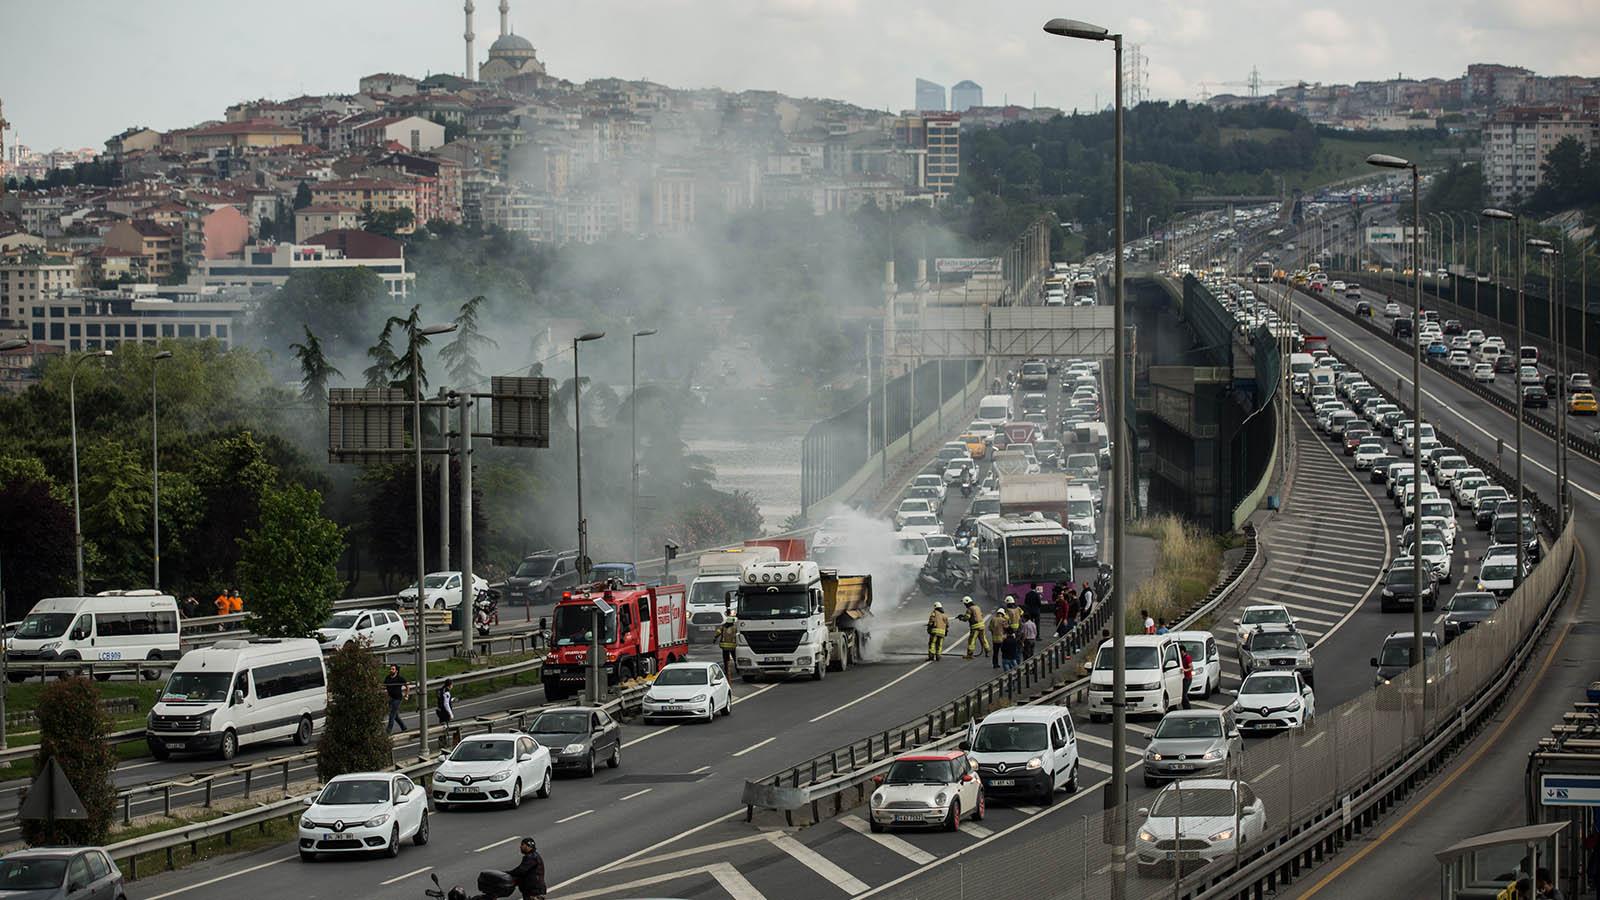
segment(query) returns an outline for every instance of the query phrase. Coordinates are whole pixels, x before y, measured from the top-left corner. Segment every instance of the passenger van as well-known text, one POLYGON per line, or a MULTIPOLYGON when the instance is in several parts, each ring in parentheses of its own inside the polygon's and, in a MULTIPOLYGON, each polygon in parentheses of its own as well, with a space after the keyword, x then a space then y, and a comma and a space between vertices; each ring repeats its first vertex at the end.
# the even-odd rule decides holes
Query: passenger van
POLYGON ((327 701, 322 651, 318 641, 310 639, 258 639, 226 640, 183 654, 148 718, 147 741, 153 757, 165 760, 173 753, 214 753, 223 760, 231 759, 241 746, 289 738, 302 747, 310 742, 315 726, 325 716, 327 701))
MULTIPOLYGON (((105 591, 94 596, 49 598, 39 601, 22 621, 6 650, 8 660, 25 661, 134 661, 176 659, 180 656, 180 627, 176 598, 154 590, 105 591)), ((27 673, 13 673, 8 676, 13 682, 27 678, 27 673)), ((145 675, 153 680, 157 673, 152 670, 145 675)))
MULTIPOLYGON (((1178 644, 1172 635, 1156 635, 1134 634, 1125 637, 1126 678, 1125 705, 1128 714, 1148 713, 1159 716, 1182 703, 1183 695, 1181 659, 1178 652, 1178 644)), ((1099 648, 1091 675, 1089 694, 1090 719, 1094 722, 1106 721, 1111 715, 1115 656, 1113 640, 1106 640, 1099 648)))
POLYGON ((998 427, 1011 420, 1013 413, 1012 397, 1007 394, 991 394, 981 398, 976 420, 998 427))
POLYGON ((976 725, 971 725, 962 748, 969 751, 976 762, 984 794, 1022 797, 1049 806, 1057 791, 1077 792, 1079 756, 1075 730, 1069 709, 1064 706, 1040 705, 1014 707, 993 712, 976 725))

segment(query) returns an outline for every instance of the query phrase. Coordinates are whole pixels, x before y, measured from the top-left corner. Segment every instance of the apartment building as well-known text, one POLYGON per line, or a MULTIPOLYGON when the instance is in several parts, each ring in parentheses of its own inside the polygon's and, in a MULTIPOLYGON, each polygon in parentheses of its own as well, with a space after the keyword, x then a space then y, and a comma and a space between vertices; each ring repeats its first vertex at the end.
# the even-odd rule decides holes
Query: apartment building
POLYGON ((1503 204, 1514 198, 1528 198, 1542 183, 1542 166, 1548 153, 1562 140, 1571 137, 1587 147, 1595 146, 1600 119, 1593 115, 1556 107, 1511 107, 1503 110, 1486 122, 1483 129, 1483 152, 1486 186, 1492 203, 1503 204))

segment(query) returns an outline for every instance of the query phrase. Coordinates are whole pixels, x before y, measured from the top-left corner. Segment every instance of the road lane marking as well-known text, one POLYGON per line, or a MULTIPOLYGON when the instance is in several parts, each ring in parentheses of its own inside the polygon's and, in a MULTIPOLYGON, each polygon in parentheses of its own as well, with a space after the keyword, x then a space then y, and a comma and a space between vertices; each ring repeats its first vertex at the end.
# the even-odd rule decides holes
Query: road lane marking
POLYGON ((425 866, 409 872, 380 882, 380 886, 387 886, 431 870, 433 866, 425 866))
POLYGON ((762 894, 729 863, 714 863, 714 864, 651 876, 623 884, 567 895, 565 900, 581 900, 608 895, 633 893, 641 888, 702 874, 710 875, 733 900, 767 900, 762 894))
POLYGON ((808 846, 784 833, 768 833, 768 838, 773 845, 788 854, 803 865, 852 896, 868 891, 868 885, 856 878, 840 867, 808 846))
POLYGON ((900 676, 873 690, 839 706, 810 719, 810 724, 820 721, 872 697, 910 677, 928 666, 932 662, 923 662, 900 676))
POLYGON ((871 832, 870 827, 867 822, 855 815, 848 815, 839 820, 841 825, 864 836, 883 847, 919 865, 925 865, 934 861, 937 857, 918 848, 904 839, 891 835, 871 832))
POLYGON ((590 809, 555 821, 555 824, 562 824, 588 815, 594 812, 594 809, 590 809))
MULTIPOLYGON (((659 735, 678 729, 682 725, 671 725, 645 734, 623 744, 624 749, 659 735)), ((736 705, 744 700, 753 698, 777 686, 777 683, 772 683, 733 698, 732 704, 736 705)))
POLYGON ((1263 779, 1281 767, 1281 764, 1274 764, 1254 777, 1255 780, 1263 779))
POLYGON ((1012 809, 1026 816, 1031 816, 1035 815, 1040 811, 1040 807, 1032 806, 1016 806, 1012 809))
POLYGON ((732 757, 740 757, 771 743, 777 739, 775 735, 731 754, 732 757))
POLYGON ((623 796, 620 800, 625 801, 638 797, 651 792, 654 788, 645 788, 645 789, 623 796))
POLYGON ((1304 749, 1309 748, 1318 742, 1325 736, 1326 732, 1319 732, 1309 740, 1302 743, 1301 746, 1304 749))
POLYGON ((703 766, 691 771, 689 774, 700 774, 709 771, 712 767, 709 765, 705 765, 703 766))
POLYGON ((710 844, 695 846, 650 857, 635 859, 620 864, 614 867, 620 869, 659 864, 665 862, 713 852, 733 847, 767 840, 766 833, 762 832, 710 844))
POLYGON ((225 881, 242 875, 249 874, 262 869, 299 858, 297 855, 277 859, 223 875, 192 885, 172 890, 149 898, 149 900, 162 900, 225 881))
POLYGON ((979 824, 964 824, 962 830, 980 839, 984 839, 993 835, 993 831, 979 824))
POLYGON ((1080 757, 1077 763, 1081 766, 1087 767, 1095 771, 1109 774, 1112 770, 1110 766, 1084 757, 1080 757))
POLYGON ((522 835, 518 834, 495 842, 476 849, 472 852, 481 853, 521 839, 522 835))
MULTIPOLYGON (((1078 731, 1077 738, 1080 741, 1107 748, 1112 748, 1112 742, 1108 739, 1078 731)), ((1137 756, 1141 756, 1143 752, 1125 744, 1124 751, 1127 755, 1137 756)))

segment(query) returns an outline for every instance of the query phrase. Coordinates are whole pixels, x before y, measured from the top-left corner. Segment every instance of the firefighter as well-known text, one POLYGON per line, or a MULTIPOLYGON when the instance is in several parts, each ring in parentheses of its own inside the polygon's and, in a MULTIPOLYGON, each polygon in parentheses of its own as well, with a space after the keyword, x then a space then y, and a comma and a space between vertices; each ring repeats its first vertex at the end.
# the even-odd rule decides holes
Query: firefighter
POLYGON ((987 617, 987 631, 985 643, 989 648, 993 668, 997 669, 1001 668, 1001 644, 1004 638, 1007 625, 1009 620, 1002 607, 987 617))
POLYGON ((936 601, 928 618, 927 627, 929 636, 928 655, 928 661, 936 661, 940 659, 942 652, 944 640, 949 627, 949 618, 942 608, 942 603, 936 601))
POLYGON ((969 624, 969 631, 964 659, 972 660, 981 646, 984 656, 990 655, 991 651, 986 620, 981 609, 969 595, 962 599, 966 611, 957 618, 969 624))
POLYGON ((730 678, 736 671, 736 653, 738 629, 736 619, 729 615, 716 630, 718 644, 722 651, 723 665, 725 672, 730 678))
POLYGON ((1022 609, 1017 603, 1015 597, 1008 594, 1005 600, 1004 614, 1007 619, 1007 624, 1010 629, 1020 629, 1022 614, 1022 609))

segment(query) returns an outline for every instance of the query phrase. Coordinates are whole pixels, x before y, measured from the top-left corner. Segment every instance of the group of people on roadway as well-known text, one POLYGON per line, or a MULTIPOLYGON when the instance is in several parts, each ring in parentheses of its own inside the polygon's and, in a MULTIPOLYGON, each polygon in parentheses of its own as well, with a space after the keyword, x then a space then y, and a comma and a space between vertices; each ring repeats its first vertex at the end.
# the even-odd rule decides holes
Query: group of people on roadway
MULTIPOLYGON (((1001 608, 987 617, 978 603, 970 595, 962 598, 963 611, 955 619, 968 625, 964 660, 989 657, 994 668, 1010 671, 1032 656, 1038 641, 1044 606, 1043 594, 1038 583, 1032 583, 1020 606, 1014 596, 1007 595, 1001 608)), ((1087 615, 1095 600, 1094 588, 1086 580, 1080 589, 1070 583, 1056 584, 1054 610, 1057 637, 1066 634, 1078 620, 1087 615)), ((951 620, 940 601, 934 601, 926 626, 929 639, 927 654, 928 662, 941 660, 951 620)))

